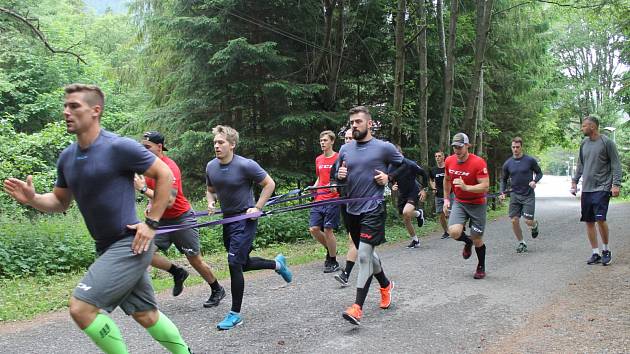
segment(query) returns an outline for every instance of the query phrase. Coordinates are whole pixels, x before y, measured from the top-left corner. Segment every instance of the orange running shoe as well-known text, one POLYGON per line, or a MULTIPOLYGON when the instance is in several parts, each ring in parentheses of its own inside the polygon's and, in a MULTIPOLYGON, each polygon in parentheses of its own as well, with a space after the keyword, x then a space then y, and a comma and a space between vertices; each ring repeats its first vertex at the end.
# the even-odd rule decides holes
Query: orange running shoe
POLYGON ((362 316, 362 311, 361 307, 357 304, 354 304, 344 311, 343 316, 346 320, 355 325, 360 325, 360 320, 362 316))
POLYGON ((381 296, 380 308, 385 309, 389 308, 391 304, 392 300, 392 292, 394 288, 394 282, 390 280, 390 283, 388 287, 384 288, 380 288, 381 296))

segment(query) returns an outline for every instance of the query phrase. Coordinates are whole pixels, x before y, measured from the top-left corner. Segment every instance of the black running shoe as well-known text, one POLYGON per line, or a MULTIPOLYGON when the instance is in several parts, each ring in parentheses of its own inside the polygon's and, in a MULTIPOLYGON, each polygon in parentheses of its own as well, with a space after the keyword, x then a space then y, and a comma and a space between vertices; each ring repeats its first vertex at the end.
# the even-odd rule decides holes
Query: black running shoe
POLYGON ((340 268, 339 263, 336 261, 332 261, 328 263, 328 264, 324 269, 324 273, 332 273, 338 271, 340 268))
POLYGON ((601 261, 602 265, 605 266, 609 265, 612 261, 612 255, 610 250, 606 250, 602 252, 602 256, 601 261))
POLYGON ((174 275, 173 274, 174 286, 172 290, 172 294, 173 296, 177 296, 181 294, 183 290, 184 285, 184 281, 188 278, 189 274, 184 268, 178 268, 178 272, 174 275))
POLYGON ((536 238, 537 238, 539 234, 538 223, 537 221, 536 224, 532 229, 531 232, 531 237, 535 239, 536 238))
POLYGON ((419 240, 411 240, 410 244, 406 246, 406 248, 411 249, 417 248, 421 245, 420 244, 419 240))
POLYGON ((342 287, 345 287, 349 285, 349 275, 344 271, 346 270, 342 270, 342 271, 334 276, 335 279, 341 283, 342 287))
POLYGON ((588 263, 590 265, 599 263, 602 261, 602 257, 598 254, 594 253, 587 261, 587 265, 588 263))
POLYGON ((216 291, 212 291, 211 295, 207 301, 203 304, 203 307, 208 308, 218 306, 220 302, 226 295, 226 293, 223 287, 220 288, 220 289, 216 291))
POLYGON ((444 232, 441 238, 442 239, 447 239, 451 236, 446 232, 444 232))
POLYGON ((417 219, 417 223, 418 227, 422 227, 424 224, 424 214, 423 209, 418 209, 419 215, 415 218, 417 219))

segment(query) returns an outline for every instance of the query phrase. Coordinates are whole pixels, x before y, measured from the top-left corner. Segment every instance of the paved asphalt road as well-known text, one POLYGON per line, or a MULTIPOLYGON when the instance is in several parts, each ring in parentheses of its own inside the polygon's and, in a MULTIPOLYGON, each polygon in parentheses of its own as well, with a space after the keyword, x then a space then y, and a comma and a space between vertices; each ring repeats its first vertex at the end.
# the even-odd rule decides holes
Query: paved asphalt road
MULTIPOLYGON (((583 226, 579 221, 579 201, 567 194, 568 183, 564 178, 547 176, 539 188, 537 210, 541 233, 538 239, 533 240, 528 236, 529 254, 515 254, 516 243, 507 217, 489 221, 486 236, 488 277, 483 280, 474 280, 472 275, 476 265, 476 255, 465 261, 461 256, 462 243, 451 240, 441 240, 438 233, 422 240, 421 249, 406 250, 403 243, 389 244, 379 248, 385 271, 395 281, 394 304, 389 310, 378 309, 379 294, 374 281, 364 308, 364 316, 361 326, 352 326, 341 318, 342 311, 354 301, 354 287, 341 288, 331 275, 323 275, 320 262, 293 268, 295 281, 287 287, 275 272, 260 272, 247 277, 243 310, 244 324, 230 331, 217 331, 215 326, 229 310, 229 295, 218 308, 204 309, 201 305, 207 296, 207 286, 188 288, 178 299, 166 294, 160 296, 161 309, 178 325, 186 340, 197 353, 232 352, 322 352, 473 353, 489 350, 502 351, 493 346, 522 329, 528 316, 545 309, 549 302, 563 294, 568 287, 605 272, 601 265, 588 266, 584 263, 590 252, 583 226)), ((0 326, 0 353, 98 353, 97 348, 74 326, 65 311, 30 322, 0 326)), ((609 267, 628 267, 629 240, 627 234, 630 204, 611 205, 609 217, 612 238, 613 264, 609 267)), ((112 313, 121 330, 131 353, 157 353, 164 352, 141 327, 119 310, 112 313)))

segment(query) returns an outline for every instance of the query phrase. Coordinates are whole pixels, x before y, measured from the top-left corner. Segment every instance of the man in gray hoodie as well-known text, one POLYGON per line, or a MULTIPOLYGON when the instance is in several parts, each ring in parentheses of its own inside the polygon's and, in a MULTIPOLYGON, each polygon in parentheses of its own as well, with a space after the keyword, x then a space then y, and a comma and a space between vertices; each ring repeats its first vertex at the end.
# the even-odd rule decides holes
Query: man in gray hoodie
POLYGON ((615 143, 599 133, 599 120, 593 116, 587 116, 583 120, 581 129, 585 137, 581 143, 576 173, 572 179, 571 192, 575 195, 577 191, 577 183, 582 177, 581 219, 586 225, 588 238, 592 248, 592 255, 587 261, 587 265, 601 263, 605 266, 611 263, 612 255, 608 245, 609 241, 609 231, 606 218, 610 196, 615 197, 619 196, 622 177, 621 166, 615 143), (602 252, 600 257, 596 228, 596 223, 602 243, 602 252))

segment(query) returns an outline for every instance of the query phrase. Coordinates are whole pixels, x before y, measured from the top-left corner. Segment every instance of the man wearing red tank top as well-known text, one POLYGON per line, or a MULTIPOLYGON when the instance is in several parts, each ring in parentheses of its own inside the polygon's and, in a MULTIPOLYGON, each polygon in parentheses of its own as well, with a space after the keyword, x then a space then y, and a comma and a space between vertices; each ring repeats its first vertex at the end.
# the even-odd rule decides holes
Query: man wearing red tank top
MULTIPOLYGON (((462 255, 464 259, 470 258, 472 248, 474 244, 478 260, 478 265, 474 274, 474 279, 483 279, 485 275, 485 257, 486 247, 483 241, 483 235, 486 222, 486 213, 487 209, 485 195, 489 188, 489 178, 486 161, 482 158, 468 152, 470 145, 468 136, 463 133, 458 133, 453 137, 452 144, 454 154, 448 157, 445 162, 444 195, 448 196, 453 190, 455 197, 449 219, 448 233, 454 239, 465 243, 462 255), (470 237, 463 233, 464 224, 470 219, 470 237)), ((445 197, 443 209, 446 216, 449 212, 450 200, 445 197)))
MULTIPOLYGON (((202 306, 207 307, 215 307, 225 296, 225 291, 201 256, 200 251, 199 233, 197 227, 168 233, 156 235, 154 241, 159 250, 166 251, 174 243, 179 252, 185 255, 191 265, 211 287, 211 296, 202 306)), ((189 202, 183 193, 180 169, 174 161, 163 153, 167 150, 164 146, 164 137, 160 132, 152 131, 144 134, 142 142, 143 146, 167 164, 174 176, 169 203, 160 221, 160 226, 182 225, 196 222, 193 217, 194 213, 189 202)), ((169 272, 174 278, 173 296, 178 296, 183 290, 183 284, 189 274, 185 269, 171 262, 165 257, 156 253, 153 257, 151 265, 159 269, 169 272)), ((137 190, 152 200, 155 180, 136 175, 134 183, 137 190)), ((148 203, 147 210, 151 209, 151 202, 148 203)))

